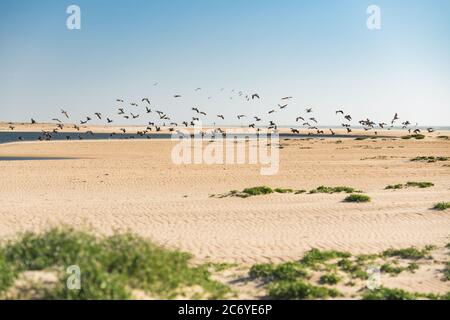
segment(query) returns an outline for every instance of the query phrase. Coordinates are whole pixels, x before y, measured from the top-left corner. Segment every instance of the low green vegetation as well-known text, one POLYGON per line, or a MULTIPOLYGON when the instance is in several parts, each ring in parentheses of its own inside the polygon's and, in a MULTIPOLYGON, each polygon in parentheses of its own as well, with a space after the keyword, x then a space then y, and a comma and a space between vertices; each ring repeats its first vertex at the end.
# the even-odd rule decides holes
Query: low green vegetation
POLYGON ((364 294, 363 295, 363 300, 415 300, 418 298, 417 294, 411 293, 401 289, 391 289, 383 287, 380 287, 379 289, 368 291, 364 294))
POLYGON ((188 298, 222 298, 229 291, 228 287, 211 279, 206 265, 192 266, 191 261, 191 255, 183 252, 165 249, 155 245, 144 239, 130 234, 119 234, 108 237, 98 238, 87 233, 78 231, 53 229, 42 234, 26 233, 19 240, 9 242, 2 246, 0 252, 0 294, 4 294, 12 286, 15 279, 20 273, 27 271, 39 271, 54 270, 57 274, 59 279, 54 286, 45 290, 39 298, 50 299, 127 299, 133 297, 133 290, 139 290, 152 297, 165 298, 173 298, 184 293, 193 287, 201 288, 201 292, 188 298), (80 268, 82 280, 80 290, 67 290, 66 283, 68 276, 65 269, 74 264, 80 268))
POLYGON ((285 189, 281 188, 277 188, 273 190, 277 193, 292 193, 295 191, 292 189, 285 189))
POLYGON ((371 200, 371 198, 369 196, 361 194, 352 194, 348 196, 344 199, 344 202, 354 202, 359 203, 370 202, 371 200))
POLYGON ((310 194, 319 193, 325 193, 329 194, 345 192, 346 193, 357 193, 362 192, 354 189, 355 188, 344 186, 332 187, 324 186, 320 186, 315 189, 310 190, 309 192, 310 194))
POLYGON ((443 280, 446 281, 450 281, 450 262, 447 262, 445 267, 443 271, 443 280))
POLYGON ((351 254, 347 252, 343 252, 332 250, 327 250, 321 251, 317 249, 314 248, 312 249, 306 253, 301 261, 304 265, 311 267, 315 267, 317 264, 321 264, 329 260, 339 258, 347 258, 351 257, 351 254))
POLYGON ((420 259, 425 258, 430 255, 430 251, 434 248, 432 247, 427 247, 421 250, 414 247, 408 247, 410 248, 398 249, 390 249, 386 250, 381 254, 385 257, 397 257, 403 259, 407 259, 416 260, 420 259))
POLYGON ((263 195, 270 194, 274 192, 272 188, 265 186, 259 186, 257 187, 247 188, 242 191, 245 194, 247 194, 251 196, 263 195))
POLYGON ((441 157, 429 156, 420 156, 410 159, 410 161, 417 162, 426 162, 431 163, 441 161, 448 161, 449 159, 448 157, 444 157, 440 156, 441 157))
POLYGON ((436 204, 435 204, 433 208, 435 210, 445 210, 450 208, 450 202, 441 202, 436 204))
POLYGON ((306 282, 302 280, 297 280, 293 281, 285 281, 275 282, 269 285, 268 290, 269 296, 275 299, 293 299, 291 300, 300 299, 326 299, 332 297, 337 297, 341 295, 336 289, 332 289, 325 287, 313 285, 306 282))
MULTIPOLYGON (((307 190, 303 189, 297 190, 290 188, 273 188, 266 186, 256 186, 258 187, 247 188, 241 191, 233 190, 225 194, 211 195, 210 197, 222 198, 229 197, 234 197, 247 198, 253 196, 265 195, 274 193, 285 194, 293 193, 294 194, 302 194, 307 193, 307 190)), ((359 193, 363 192, 350 187, 343 186, 333 187, 324 186, 320 186, 316 188, 309 191, 308 194, 323 193, 330 194, 343 192, 348 193, 359 193)))
POLYGON ((334 285, 340 282, 342 279, 338 274, 334 273, 329 273, 322 275, 320 278, 320 283, 323 284, 334 285))
POLYGON ((397 184, 393 185, 389 185, 385 187, 386 190, 395 189, 401 189, 405 186, 402 184, 397 184))
POLYGON ((255 278, 260 278, 266 281, 287 280, 303 279, 308 277, 308 273, 303 265, 299 263, 295 262, 288 262, 281 264, 277 265, 271 264, 259 264, 252 266, 249 272, 250 277, 255 278))
POLYGON ((401 138, 406 140, 411 139, 421 140, 425 138, 425 135, 421 134, 414 134, 412 135, 402 136, 401 138))
POLYGON ((402 184, 388 185, 385 189, 389 190, 390 189, 399 189, 411 187, 424 188, 428 188, 434 186, 434 183, 430 182, 407 182, 406 184, 402 184))

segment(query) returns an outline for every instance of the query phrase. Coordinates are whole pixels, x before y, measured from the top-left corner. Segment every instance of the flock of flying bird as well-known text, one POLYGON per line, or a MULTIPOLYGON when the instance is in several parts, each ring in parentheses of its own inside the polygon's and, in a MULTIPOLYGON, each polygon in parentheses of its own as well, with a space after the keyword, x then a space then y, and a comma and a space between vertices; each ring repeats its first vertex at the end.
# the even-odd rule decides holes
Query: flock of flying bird
MULTIPOLYGON (((150 98, 144 96, 139 103, 135 102, 125 102, 124 99, 115 99, 119 105, 115 113, 123 119, 127 120, 132 119, 143 118, 139 110, 146 115, 155 114, 156 120, 149 121, 144 130, 139 130, 135 133, 139 136, 150 138, 149 133, 161 131, 161 127, 167 127, 170 132, 175 131, 177 127, 181 126, 188 127, 194 127, 197 121, 203 121, 208 116, 206 112, 197 107, 191 107, 192 117, 179 123, 172 121, 170 116, 166 112, 154 109, 150 98), (127 104, 133 111, 127 109, 127 104)), ((81 130, 86 128, 86 125, 95 118, 104 121, 106 125, 114 122, 111 116, 104 116, 101 112, 96 112, 91 115, 87 115, 83 119, 79 120, 79 124, 66 124, 60 119, 55 117, 51 120, 55 122, 55 128, 49 131, 43 130, 41 135, 37 138, 40 140, 51 140, 53 136, 59 133, 65 128, 72 128, 79 132, 78 139, 84 139, 81 130)), ((275 131, 278 130, 278 126, 270 117, 276 112, 285 110, 293 97, 287 96, 281 98, 279 103, 275 107, 267 111, 268 122, 264 125, 260 125, 262 122, 262 116, 248 116, 245 114, 237 114, 236 118, 240 121, 244 119, 253 119, 245 124, 250 128, 255 128, 258 132, 264 127, 269 130, 275 131)), ((290 128, 291 134, 300 134, 300 128, 305 129, 308 135, 316 134, 319 135, 326 133, 318 125, 313 108, 306 107, 304 115, 295 117, 295 121, 298 125, 297 128, 290 128)), ((389 130, 395 126, 400 119, 396 112, 394 116, 389 123, 381 122, 375 122, 367 118, 359 121, 359 125, 366 131, 373 130, 377 135, 377 128, 389 130)), ((335 111, 336 116, 341 117, 341 124, 348 134, 352 132, 352 116, 340 109, 335 111)), ((233 89, 229 98, 231 100, 239 98, 247 102, 260 99, 259 93, 246 94, 242 91, 237 91, 233 89)), ((410 121, 407 120, 401 123, 402 128, 408 130, 408 132, 420 133, 421 129, 417 128, 418 124, 413 127, 410 121)), ((211 134, 219 133, 224 135, 226 133, 220 127, 216 127, 216 122, 215 122, 211 134)), ((60 114, 67 120, 71 119, 68 111, 61 109, 60 114)), ((226 117, 222 114, 216 114, 215 121, 225 121, 226 117)), ((182 95, 176 93, 172 99, 182 99, 182 95)), ((119 128, 122 133, 127 133, 127 128, 119 128)), ((335 131, 331 128, 328 129, 331 135, 335 135, 335 131)), ((9 129, 14 130, 14 125, 10 122, 9 129)), ((93 135, 92 131, 88 130, 83 133, 93 135)), ((427 132, 433 132, 434 128, 427 128, 427 132)), ((31 119, 31 124, 37 124, 36 120, 31 119)), ((195 88, 195 93, 203 89, 201 88, 195 88)), ((66 139, 70 140, 71 136, 66 135, 66 139)), ((113 131, 110 136, 117 135, 113 131)), ((24 140, 20 135, 17 139, 24 140)), ((224 88, 219 90, 224 92, 224 88)), ((156 82, 154 86, 159 85, 156 82)), ((208 100, 212 98, 209 95, 208 100)), ((202 135, 206 134, 202 131, 202 135)), ((130 138, 134 138, 133 134, 130 138)))

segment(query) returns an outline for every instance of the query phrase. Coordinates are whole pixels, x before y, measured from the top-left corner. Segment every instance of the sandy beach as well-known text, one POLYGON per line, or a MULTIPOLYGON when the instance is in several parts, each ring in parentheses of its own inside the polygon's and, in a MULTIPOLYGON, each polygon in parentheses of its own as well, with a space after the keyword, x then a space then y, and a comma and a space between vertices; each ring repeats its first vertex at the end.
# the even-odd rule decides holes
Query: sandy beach
POLYGON ((217 261, 248 263, 270 261, 274 262, 295 259, 311 248, 330 248, 355 252, 376 252, 390 247, 421 246, 429 244, 442 245, 449 239, 450 217, 447 212, 437 212, 430 209, 434 203, 450 198, 450 168, 443 162, 430 163, 410 162, 411 158, 418 156, 450 156, 450 141, 434 138, 423 140, 367 140, 357 141, 348 139, 300 140, 281 141, 279 174, 272 176, 260 176, 258 165, 176 165, 171 163, 170 154, 173 141, 87 141, 20 143, 0 145, 0 157, 57 157, 74 159, 50 160, 0 161, 0 187, 2 191, 0 202, 0 236, 4 238, 26 230, 40 230, 56 225, 90 228, 100 233, 110 233, 116 230, 130 230, 165 245, 191 252, 197 259, 217 261), (230 197, 219 199, 210 196, 259 185, 310 190, 321 185, 334 186, 350 186, 363 191, 374 200, 366 205, 342 203, 343 194, 273 194, 245 199, 230 197), (421 189, 383 190, 388 184, 407 183, 407 181, 429 181, 435 184, 434 188, 421 189))

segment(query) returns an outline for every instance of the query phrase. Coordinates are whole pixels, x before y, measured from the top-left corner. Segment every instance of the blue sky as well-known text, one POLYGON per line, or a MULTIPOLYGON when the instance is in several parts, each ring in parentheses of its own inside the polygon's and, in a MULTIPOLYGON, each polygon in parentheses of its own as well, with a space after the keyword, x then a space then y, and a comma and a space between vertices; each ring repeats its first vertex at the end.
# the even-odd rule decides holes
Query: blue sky
MULTIPOLYGON (((386 122, 398 111, 401 119, 425 125, 450 125, 450 0, 421 1, 391 0, 318 0, 314 1, 286 0, 117 0, 113 1, 97 0, 47 1, 1 0, 0 8, 0 121, 27 121, 32 117, 40 121, 48 121, 59 114, 60 108, 68 109, 77 121, 85 115, 98 111, 115 118, 116 98, 123 98, 128 101, 139 101, 143 97, 150 97, 155 108, 164 110, 176 121, 191 117, 190 107, 197 106, 210 114, 223 113, 227 118, 226 123, 238 124, 235 114, 262 115, 267 119, 267 111, 273 108, 284 95, 295 98, 284 112, 278 112, 271 118, 281 124, 292 124, 297 115, 303 115, 306 105, 314 108, 316 117, 322 125, 340 124, 333 111, 340 107, 357 119, 368 118, 386 122), (366 28, 366 9, 371 3, 381 7, 382 30, 371 31, 366 28), (81 30, 67 30, 66 25, 66 9, 71 3, 81 7, 81 30), (248 103, 236 98, 229 100, 232 89, 261 94, 261 100, 248 103), (183 94, 183 99, 173 99, 173 94, 183 94), (203 87, 200 92, 193 92, 196 87, 203 87)), ((135 113, 142 113, 141 108, 129 107, 135 113)), ((133 123, 155 120, 152 116, 133 123)))

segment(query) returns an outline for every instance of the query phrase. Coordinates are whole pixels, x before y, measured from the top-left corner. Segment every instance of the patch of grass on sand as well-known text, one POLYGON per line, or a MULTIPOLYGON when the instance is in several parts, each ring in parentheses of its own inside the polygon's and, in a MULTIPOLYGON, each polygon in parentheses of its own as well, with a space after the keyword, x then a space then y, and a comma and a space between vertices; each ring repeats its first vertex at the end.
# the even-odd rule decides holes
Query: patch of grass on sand
POLYGON ((450 281, 450 262, 447 262, 445 267, 443 271, 443 280, 446 281, 450 281))
POLYGON ((425 135, 421 134, 414 134, 412 135, 402 136, 401 139, 407 140, 412 139, 421 140, 425 138, 425 135))
POLYGON ((292 189, 285 189, 281 188, 277 188, 273 190, 277 193, 292 193, 295 191, 292 189))
POLYGON ((358 203, 369 202, 371 201, 371 198, 369 196, 361 194, 352 194, 348 196, 344 199, 344 202, 354 202, 358 203))
POLYGON ((324 299, 332 297, 337 297, 341 295, 336 289, 332 289, 324 287, 312 285, 302 280, 296 280, 294 281, 285 281, 275 282, 269 285, 268 289, 268 293, 270 297, 277 299, 324 299))
POLYGON ((140 290, 153 297, 172 298, 184 293, 191 288, 200 288, 201 292, 190 298, 221 298, 229 291, 228 287, 211 279, 206 265, 192 266, 190 262, 191 255, 183 252, 164 249, 140 237, 129 234, 119 234, 108 237, 98 238, 87 233, 68 229, 53 229, 42 234, 26 233, 18 240, 8 242, 1 248, 0 269, 1 288, 4 293, 12 285, 12 280, 20 273, 25 271, 46 270, 57 270, 59 279, 55 286, 45 291, 43 299, 127 299, 132 297, 132 290, 140 290), (82 284, 80 290, 68 290, 66 284, 69 274, 65 273, 67 266, 78 265, 82 274, 82 284))
POLYGON ((288 263, 277 264, 279 265, 271 264, 258 264, 252 266, 249 272, 250 277, 255 278, 260 278, 266 281, 291 280, 301 279, 306 278, 309 276, 305 268, 300 263, 296 262, 286 262, 288 263))
POLYGON ((406 185, 407 187, 411 187, 426 188, 434 186, 434 183, 430 182, 407 182, 406 185))
POLYGON ((355 188, 344 186, 332 187, 324 186, 320 186, 315 189, 310 190, 309 192, 310 194, 319 193, 325 193, 329 194, 345 192, 346 193, 355 193, 362 192, 354 189, 355 188))
POLYGON ((409 187, 428 188, 434 186, 434 183, 430 182, 408 182, 405 184, 401 184, 389 185, 384 189, 400 189, 408 187, 409 187))
POLYGON ((368 275, 366 271, 364 271, 364 266, 362 262, 356 263, 352 262, 350 259, 346 258, 340 260, 337 264, 340 269, 345 272, 350 273, 350 275, 354 278, 362 279, 364 280, 368 279, 368 275))
POLYGON ((436 204, 435 204, 433 208, 435 210, 445 210, 450 208, 450 202, 441 202, 436 204))
POLYGON ((335 284, 339 283, 342 279, 338 274, 334 273, 329 273, 322 275, 319 280, 321 284, 335 285, 335 284))
POLYGON ((410 248, 398 249, 390 249, 386 250, 381 254, 385 257, 397 257, 403 259, 407 259, 416 260, 425 258, 430 255, 430 251, 434 248, 430 247, 427 247, 421 250, 418 249, 414 247, 408 247, 410 248))
POLYGON ((448 161, 449 159, 448 157, 444 157, 440 156, 441 157, 429 156, 420 156, 410 159, 410 161, 417 162, 426 162, 431 163, 441 161, 448 161))
POLYGON ((242 191, 245 194, 247 194, 251 196, 263 195, 270 194, 274 192, 272 188, 265 186, 259 186, 257 187, 247 188, 242 191))
POLYGON ((343 252, 332 250, 326 250, 322 251, 318 249, 314 248, 313 248, 306 253, 301 261, 304 265, 312 267, 319 263, 323 263, 329 260, 337 258, 347 258, 351 257, 351 254, 347 252, 343 252))
POLYGON ((306 190, 302 189, 301 190, 297 190, 293 193, 298 194, 302 194, 308 192, 306 190))
POLYGON ((417 294, 408 292, 404 290, 400 289, 392 289, 383 287, 379 287, 381 288, 375 290, 369 291, 364 294, 363 295, 363 300, 415 300, 418 298, 417 294))
POLYGON ((440 139, 449 140, 449 136, 443 135, 441 135, 436 138, 440 139))
POLYGON ((385 187, 386 190, 395 189, 395 190, 400 189, 401 189, 405 186, 402 184, 397 184, 393 185, 389 185, 385 187))

